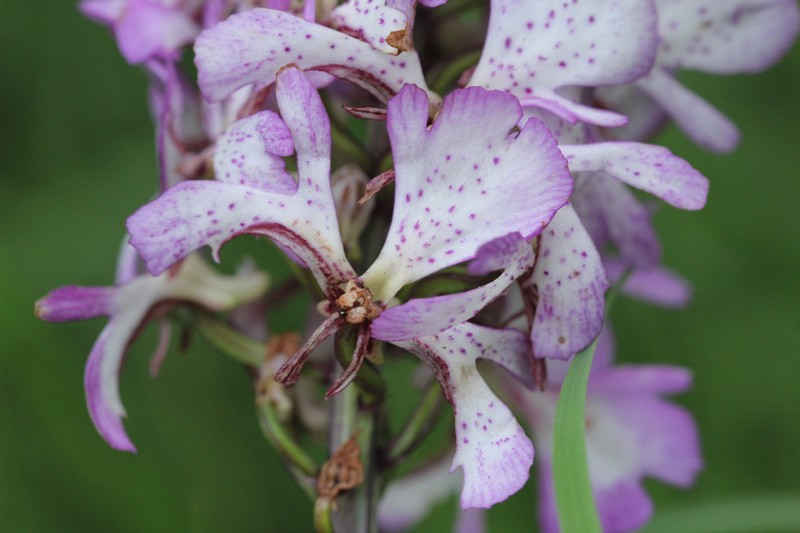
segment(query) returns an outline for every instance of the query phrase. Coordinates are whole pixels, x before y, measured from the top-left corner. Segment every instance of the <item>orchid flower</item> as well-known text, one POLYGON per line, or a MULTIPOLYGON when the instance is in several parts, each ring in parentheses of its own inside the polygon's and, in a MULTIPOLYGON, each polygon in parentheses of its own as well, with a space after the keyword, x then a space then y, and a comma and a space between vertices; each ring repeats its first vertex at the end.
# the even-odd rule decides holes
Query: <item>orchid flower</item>
MULTIPOLYGON (((166 313, 170 308, 181 303, 196 305, 212 311, 225 311, 260 296, 267 287, 267 276, 259 272, 236 276, 221 276, 208 267, 197 255, 192 255, 159 276, 135 275, 131 268, 131 261, 136 259, 127 245, 121 255, 116 287, 67 286, 56 289, 36 303, 36 313, 39 318, 55 322, 71 321, 103 316, 110 318, 91 351, 85 370, 85 385, 88 408, 94 425, 103 438, 115 449, 135 452, 135 448, 124 430, 121 419, 126 415, 120 399, 118 380, 127 349, 147 322, 166 313)), ((151 367, 155 372, 169 342, 168 326, 162 322, 161 332, 162 338, 151 367)))
MULTIPOLYGON (((183 183, 171 189, 128 219, 131 240, 154 275, 163 271, 175 261, 203 245, 211 245, 216 257, 221 244, 243 232, 269 236, 304 262, 319 283, 331 314, 278 374, 277 379, 289 385, 296 381, 304 360, 321 341, 349 323, 359 328, 357 347, 351 364, 330 388, 328 395, 336 394, 352 381, 366 354, 369 337, 396 343, 415 353, 432 365, 459 416, 474 417, 489 393, 475 371, 467 382, 454 379, 468 372, 444 372, 452 365, 474 364, 475 357, 503 357, 470 345, 470 336, 457 329, 532 267, 534 254, 526 241, 540 232, 571 192, 571 179, 553 140, 538 121, 530 121, 517 133, 509 135, 521 116, 521 109, 512 95, 475 88, 457 91, 446 98, 436 122, 428 129, 429 100, 423 90, 407 85, 388 104, 387 121, 396 169, 395 210, 383 249, 363 275, 357 276, 344 254, 330 187, 328 119, 319 97, 300 69, 289 67, 280 72, 275 86, 281 117, 266 111, 239 122, 220 140, 215 157, 216 181, 183 183), (412 300, 392 308, 391 301, 400 288, 439 270, 476 257, 471 271, 478 274, 504 270, 493 282, 464 293, 412 300), (458 362, 441 353, 447 349, 446 330, 463 337, 462 350, 473 358, 458 362), (298 163, 298 182, 283 170, 281 157, 295 150, 298 163), (492 209, 500 201, 509 208, 501 213, 492 209), (474 394, 457 394, 466 387, 474 394)), ((504 463, 491 453, 485 461, 471 462, 466 451, 457 463, 468 470, 463 505, 487 506, 521 487, 519 476, 527 477, 526 469, 478 491, 486 476, 471 469, 504 463)), ((498 432, 486 433, 487 442, 475 437, 466 449, 484 453, 490 448, 479 445, 502 441, 520 453, 519 464, 532 459, 532 447, 523 450, 524 432, 513 430, 512 416, 499 401, 488 400, 497 410, 498 432)))
MULTIPOLYGON (((651 193, 673 206, 689 210, 700 209, 705 203, 708 190, 708 180, 683 160, 662 147, 632 142, 590 142, 586 144, 571 144, 578 140, 591 141, 596 135, 592 128, 558 128, 567 140, 558 146, 569 162, 570 170, 576 178, 576 189, 569 204, 560 210, 553 220, 537 239, 537 260, 532 276, 527 280, 528 298, 536 311, 530 332, 536 357, 567 359, 590 343, 600 332, 604 317, 604 293, 609 286, 602 262, 602 253, 611 242, 616 246, 622 259, 635 267, 654 267, 660 259, 660 246, 650 223, 650 214, 635 198, 626 185, 651 193)), ((548 124, 564 122, 542 110, 541 115, 548 116, 548 124)))
MULTIPOLYGON (((410 303, 379 315, 401 287, 441 269, 471 259, 482 245, 511 233, 520 233, 526 240, 539 233, 571 192, 571 181, 561 156, 543 126, 531 120, 517 135, 508 136, 522 113, 514 97, 473 88, 450 94, 430 131, 427 126, 429 100, 422 90, 408 85, 389 104, 387 124, 394 154, 397 179, 395 213, 382 252, 362 276, 357 276, 344 254, 330 187, 329 161, 330 141, 327 116, 317 93, 298 68, 285 68, 277 78, 277 95, 282 117, 266 111, 243 121, 223 138, 215 155, 216 182, 187 182, 172 188, 128 219, 132 242, 155 275, 199 246, 211 245, 216 257, 220 245, 243 232, 268 235, 307 264, 334 311, 307 350, 344 324, 370 324, 375 337, 390 341, 435 333, 470 318, 482 307, 472 303, 454 318, 438 315, 435 322, 413 323, 423 305, 410 303), (297 151, 299 182, 283 170, 281 156, 286 156, 297 151), (491 208, 500 200, 510 208, 497 214, 491 208), (445 195, 453 195, 452 205, 440 202, 445 195)), ((522 272, 519 265, 512 265, 506 285, 522 272)), ((495 282, 482 289, 499 294, 505 288, 495 282)), ((449 306, 449 300, 438 300, 424 306, 449 306)))
POLYGON ((710 2, 702 0, 657 0, 659 45, 654 68, 650 73, 626 87, 599 90, 598 97, 610 106, 636 116, 635 128, 619 133, 625 138, 642 139, 653 132, 664 112, 699 146, 718 152, 728 152, 738 144, 739 134, 735 125, 717 109, 675 79, 674 72, 685 69, 716 74, 730 74, 759 72, 775 64, 791 46, 800 28, 800 10, 794 0, 732 0, 724 2, 710 2), (640 90, 648 97, 643 99, 640 90))

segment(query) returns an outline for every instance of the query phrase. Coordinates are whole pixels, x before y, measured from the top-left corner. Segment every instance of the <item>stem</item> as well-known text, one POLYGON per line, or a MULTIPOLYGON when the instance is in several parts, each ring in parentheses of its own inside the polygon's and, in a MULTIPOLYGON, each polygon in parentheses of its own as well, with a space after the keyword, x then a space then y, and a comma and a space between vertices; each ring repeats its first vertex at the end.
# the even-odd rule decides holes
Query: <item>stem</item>
POLYGON ((198 330, 206 340, 222 353, 243 364, 253 367, 259 367, 264 361, 266 353, 266 347, 264 343, 252 339, 236 331, 223 321, 206 312, 198 312, 195 317, 195 322, 198 330))
POLYGON ((355 163, 363 169, 370 169, 371 162, 363 145, 351 132, 347 127, 339 122, 335 115, 331 111, 330 106, 325 107, 329 112, 332 144, 335 150, 345 155, 351 161, 355 163))
POLYGON ((414 412, 390 447, 387 456, 389 462, 394 463, 401 459, 414 449, 425 436, 439 409, 442 396, 438 382, 434 380, 428 387, 421 399, 414 412))
POLYGON ((372 533, 377 531, 377 499, 379 486, 376 461, 377 455, 376 450, 375 425, 376 411, 359 409, 359 390, 352 385, 333 398, 330 448, 332 454, 355 434, 362 453, 361 459, 364 471, 364 482, 354 489, 340 494, 337 500, 337 509, 331 515, 335 532, 343 533, 372 533))
POLYGON ((431 85, 431 89, 438 94, 443 94, 452 88, 462 74, 468 69, 478 63, 481 55, 481 51, 472 51, 456 59, 445 67, 436 78, 431 85))
MULTIPOLYGON (((316 498, 315 481, 318 467, 294 439, 280 419, 273 406, 269 401, 265 401, 257 407, 259 425, 266 439, 285 461, 289 470, 301 488, 312 500, 316 498)), ((237 332, 225 323, 209 313, 197 313, 195 322, 200 332, 215 348, 239 362, 252 367, 259 367, 264 361, 266 353, 265 345, 237 332)))
MULTIPOLYGON (((279 419, 272 405, 268 401, 259 406, 258 414, 260 426, 265 437, 280 454, 300 473, 310 478, 316 476, 318 467, 306 452, 297 444, 279 419)), ((311 485, 312 490, 311 494, 315 494, 311 485)))

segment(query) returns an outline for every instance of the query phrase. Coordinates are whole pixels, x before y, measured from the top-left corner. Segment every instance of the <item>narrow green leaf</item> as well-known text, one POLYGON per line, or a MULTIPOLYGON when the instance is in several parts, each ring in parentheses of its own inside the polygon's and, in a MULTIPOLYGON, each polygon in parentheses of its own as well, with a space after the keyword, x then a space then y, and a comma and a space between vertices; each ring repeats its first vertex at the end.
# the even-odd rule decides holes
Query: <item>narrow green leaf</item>
POLYGON ((585 437, 585 402, 588 379, 596 345, 596 341, 574 356, 561 390, 556 410, 553 459, 553 469, 557 507, 561 531, 565 533, 600 533, 600 526, 591 488, 586 454, 585 437))
POLYGON ((656 513, 652 521, 643 529, 642 533, 726 533, 784 531, 800 531, 800 494, 794 493, 734 498, 722 501, 692 504, 656 513))
POLYGON ((266 350, 266 345, 250 338, 235 330, 222 320, 209 313, 200 312, 195 315, 194 325, 209 343, 226 355, 243 364, 254 367, 260 366, 264 361, 266 350))

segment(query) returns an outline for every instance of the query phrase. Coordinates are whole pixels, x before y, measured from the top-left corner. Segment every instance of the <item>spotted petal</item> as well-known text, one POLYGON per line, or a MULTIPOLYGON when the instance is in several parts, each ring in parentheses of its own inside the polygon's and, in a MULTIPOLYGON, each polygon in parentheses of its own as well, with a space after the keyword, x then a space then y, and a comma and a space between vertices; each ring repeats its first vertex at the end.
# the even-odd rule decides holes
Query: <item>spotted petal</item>
POLYGON ((471 270, 476 273, 486 273, 506 267, 497 279, 485 285, 469 291, 435 297, 411 300, 401 305, 387 309, 372 323, 372 334, 375 338, 386 341, 399 341, 431 335, 467 321, 503 293, 511 283, 533 267, 534 256, 530 244, 518 234, 513 234, 488 243, 481 248, 476 259, 480 267, 471 270))
POLYGON ((362 278, 380 300, 388 301, 402 286, 443 268, 473 258, 482 244, 516 231, 527 239, 539 233, 560 207, 564 205, 572 190, 572 181, 552 136, 538 120, 529 120, 517 135, 509 134, 521 117, 520 106, 514 97, 505 93, 475 87, 456 91, 447 96, 437 119, 431 128, 427 129, 428 101, 426 94, 419 88, 407 86, 389 103, 387 122, 395 165, 395 203, 393 216, 387 239, 379 256, 362 278))
POLYGON ((464 473, 464 486, 461 496, 462 508, 482 507, 486 508, 504 500, 523 486, 527 481, 534 454, 533 446, 508 408, 494 395, 478 372, 475 364, 478 357, 500 362, 506 358, 526 361, 530 350, 523 334, 515 330, 494 330, 466 323, 433 336, 419 338, 397 344, 418 356, 432 368, 455 412, 457 448, 451 470, 461 467, 464 473))
POLYGON ((680 84, 671 74, 671 70, 690 69, 722 74, 760 71, 774 64, 790 47, 800 27, 800 12, 794 0, 735 0, 724 2, 705 2, 701 0, 658 0, 659 24, 658 30, 661 41, 654 69, 649 75, 636 82, 636 86, 658 103, 663 109, 698 145, 715 152, 729 152, 739 143, 739 133, 735 125, 713 106, 680 84))
POLYGON ((195 249, 209 244, 216 255, 223 244, 235 236, 246 233, 267 235, 296 255, 310 268, 324 291, 355 276, 344 254, 338 227, 329 174, 330 134, 328 119, 319 96, 300 70, 288 67, 279 75, 277 86, 278 103, 284 120, 292 136, 297 153, 299 180, 297 192, 290 196, 234 183, 199 181, 183 183, 169 190, 155 201, 143 207, 128 219, 131 242, 138 250, 152 273, 157 274, 195 249))
POLYGON ((284 12, 265 9, 253 9, 233 16, 203 33, 197 39, 195 48, 200 87, 205 97, 211 101, 220 100, 239 88, 253 83, 260 87, 272 84, 281 68, 292 63, 302 69, 319 70, 350 81, 386 101, 406 83, 413 83, 421 87, 426 87, 417 53, 405 53, 396 57, 381 52, 367 43, 326 27, 309 22, 284 12))
POLYGON ((651 2, 639 0, 597 0, 590 2, 565 2, 553 0, 492 0, 488 36, 483 52, 470 84, 510 91, 528 104, 544 107, 572 122, 580 120, 606 126, 619 126, 626 122, 622 115, 585 106, 557 94, 557 89, 571 86, 590 87, 631 82, 649 71, 654 61, 656 50, 656 12, 651 2))
POLYGON ((608 283, 599 254, 572 207, 568 205, 561 209, 542 234, 539 246, 539 252, 531 282, 537 287, 538 299, 531 334, 534 354, 538 357, 566 359, 589 344, 599 333, 602 327, 604 315, 604 295, 608 283))
POLYGON ((408 21, 404 12, 379 0, 350 0, 335 8, 331 15, 331 21, 333 26, 343 32, 363 40, 382 52, 389 54, 395 54, 399 52, 398 47, 390 43, 392 34, 398 35, 405 32, 408 21))
POLYGON ((699 0, 656 0, 659 18, 658 30, 661 40, 657 62, 667 68, 699 70, 719 74, 729 74, 761 71, 776 63, 789 49, 797 35, 800 24, 800 12, 795 0, 730 0, 723 2, 699 0))
POLYGON ((694 210, 701 209, 705 204, 709 185, 708 180, 684 160, 674 155, 667 149, 659 146, 632 142, 605 142, 581 145, 560 145, 561 150, 569 162, 570 171, 574 173, 584 171, 601 171, 627 184, 655 195, 671 205, 679 208, 694 210))

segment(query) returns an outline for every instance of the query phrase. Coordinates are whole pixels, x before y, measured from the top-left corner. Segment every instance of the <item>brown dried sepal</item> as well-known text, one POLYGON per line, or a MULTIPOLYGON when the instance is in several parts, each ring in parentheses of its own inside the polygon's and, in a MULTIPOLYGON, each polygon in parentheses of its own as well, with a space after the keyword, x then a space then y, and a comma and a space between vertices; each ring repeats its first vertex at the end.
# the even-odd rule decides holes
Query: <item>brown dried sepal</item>
POLYGON ((398 54, 405 51, 409 51, 413 49, 410 33, 407 27, 402 30, 392 31, 386 38, 386 43, 398 50, 398 54))
POLYGON ((349 324, 361 324, 367 321, 373 320, 379 316, 381 312, 381 308, 372 302, 372 293, 359 282, 350 279, 345 285, 343 294, 337 298, 336 303, 339 313, 349 324))
POLYGON ((364 475, 363 466, 360 459, 360 447, 356 439, 358 434, 354 435, 334 453, 332 457, 322 466, 317 485, 319 497, 334 502, 339 493, 355 488, 364 481, 364 475))
POLYGON ((275 381, 275 376, 278 368, 293 354, 298 351, 300 344, 300 335, 295 332, 285 332, 271 337, 267 343, 264 362, 259 369, 256 385, 256 404, 261 407, 270 402, 281 420, 286 420, 291 414, 293 408, 291 399, 287 395, 284 385, 275 381))

